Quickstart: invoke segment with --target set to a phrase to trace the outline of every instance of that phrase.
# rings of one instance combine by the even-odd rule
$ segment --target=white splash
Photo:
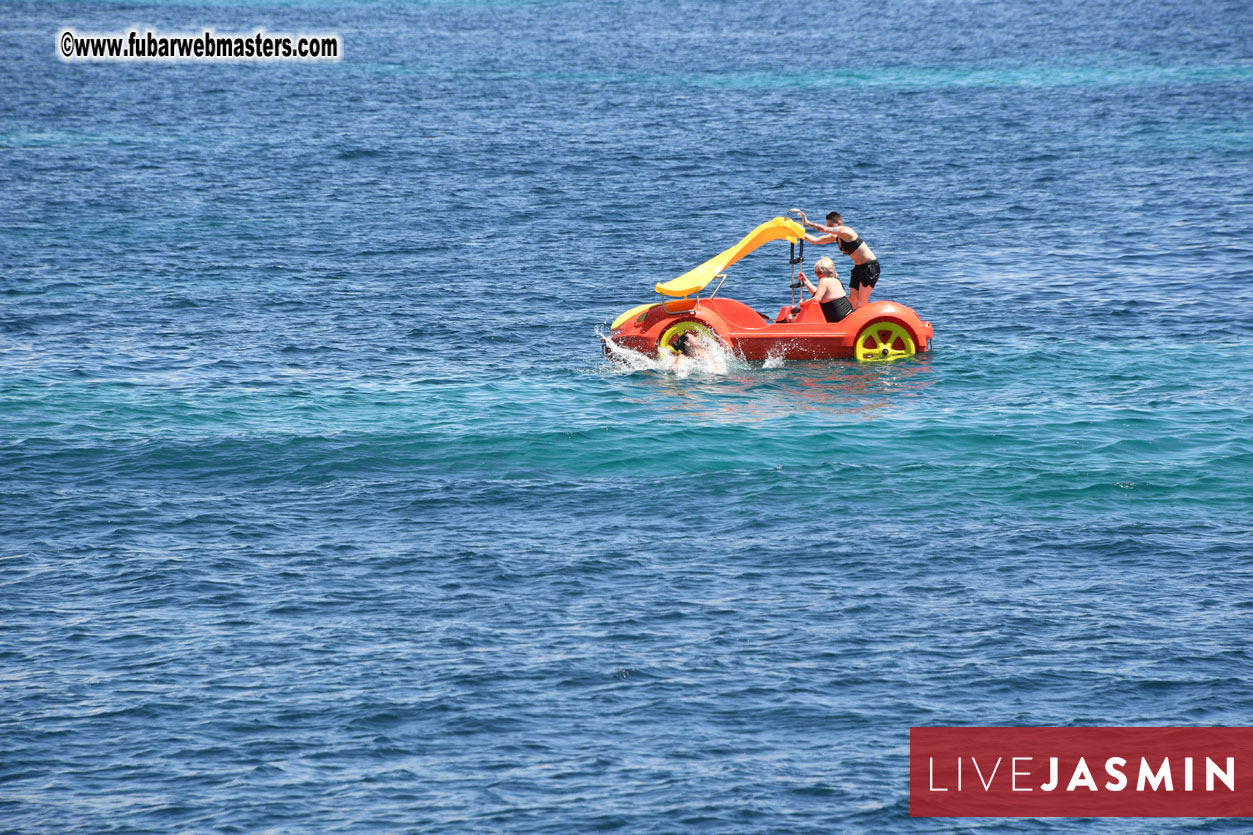
[[[676,355],[668,351],[661,351],[657,356],[634,351],[618,345],[605,337],[602,333],[598,333],[606,348],[607,354],[617,366],[627,372],[649,371],[673,375],[680,380],[696,374],[711,375],[726,375],[735,358],[727,347],[714,337],[702,334],[696,336],[703,350],[703,356]]]
[[[672,370],[676,377],[682,379],[694,374],[721,375],[727,374],[730,361],[734,359],[729,350],[715,337],[706,334],[696,333],[696,338],[701,350],[699,356],[675,355],[670,359]]]
[[[598,331],[599,336],[606,350],[606,354],[613,362],[612,366],[615,370],[619,370],[629,373],[637,371],[660,371],[665,370],[660,359],[654,355],[643,354],[618,345]]]

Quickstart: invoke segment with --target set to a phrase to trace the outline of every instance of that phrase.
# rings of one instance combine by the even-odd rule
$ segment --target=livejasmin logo
[[[1081,756],[1074,765],[1064,790],[1070,792],[1082,789],[1093,791],[1103,790],[1118,792],[1127,790],[1129,782],[1126,772],[1128,760],[1122,757],[1108,757],[1104,763],[1104,771],[1111,779],[1100,788],[1085,758]],[[1049,780],[1033,788],[1029,783],[1032,772],[1028,770],[1035,757],[1012,757],[1008,777],[1011,791],[1018,792],[1042,791],[1049,792],[1057,790],[1061,784],[1060,757],[1049,757]],[[1175,791],[1175,785],[1169,756],[1163,759],[1155,770],[1147,758],[1141,757],[1134,791]],[[1216,779],[1230,791],[1235,792],[1235,757],[1227,757],[1225,764],[1221,766],[1210,758],[1205,757],[1205,791],[1214,791]],[[984,771],[976,757],[969,757],[969,763],[985,791],[990,791],[1005,757],[997,757],[985,780]],[[1183,791],[1194,791],[1194,757],[1182,757]],[[933,792],[950,791],[948,787],[936,786],[934,758],[928,757],[928,767],[931,778],[929,790]],[[963,791],[963,758],[957,757],[955,791]]]
[[[1253,817],[1253,740],[1253,728],[1138,728],[918,727],[910,729],[910,805],[912,817]]]

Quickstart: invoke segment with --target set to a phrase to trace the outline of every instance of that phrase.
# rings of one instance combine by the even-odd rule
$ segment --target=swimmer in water
[[[696,359],[703,359],[707,357],[707,351],[704,346],[696,336],[693,331],[685,331],[675,339],[673,346],[681,355]]]
[[[685,331],[674,340],[672,346],[678,353],[675,364],[676,371],[682,370],[689,373],[693,370],[700,370],[718,374],[725,373],[726,369],[721,357],[716,356],[711,353],[698,332],[692,331]]]
[[[880,275],[880,265],[873,251],[854,229],[843,224],[841,213],[833,212],[827,213],[825,226],[811,223],[801,209],[793,209],[805,226],[820,231],[817,235],[805,234],[805,241],[816,244],[837,243],[841,251],[853,260],[854,266],[850,274],[849,296],[852,307],[856,309],[867,303]]]

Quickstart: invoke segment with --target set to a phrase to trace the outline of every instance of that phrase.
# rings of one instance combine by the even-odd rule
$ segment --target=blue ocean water
[[[946,821],[908,818],[908,730],[911,725],[1247,725],[1253,712],[1253,10],[1242,2],[1148,3],[900,0],[793,7],[742,2],[220,2],[0,2],[0,829],[11,831],[831,832],[836,831],[1195,831],[1187,821]],[[725,375],[633,371],[603,359],[598,332],[652,290],[790,207],[843,212],[884,263],[875,297],[908,303],[936,325],[935,352],[892,365],[734,363]],[[339,63],[64,63],[55,57],[57,31],[120,32],[141,25],[163,32],[338,32],[346,52]],[[769,311],[789,300],[782,248],[746,258],[722,292]]]

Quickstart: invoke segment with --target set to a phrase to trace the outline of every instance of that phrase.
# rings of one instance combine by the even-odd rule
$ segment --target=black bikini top
[[[851,241],[846,241],[837,238],[839,249],[845,254],[853,254],[864,242],[859,236]]]

